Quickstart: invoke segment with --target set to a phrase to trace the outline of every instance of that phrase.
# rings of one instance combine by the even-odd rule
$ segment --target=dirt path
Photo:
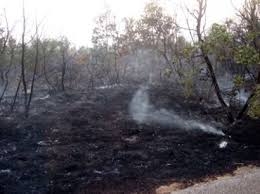
[[[173,184],[169,186],[163,186],[157,189],[157,194],[164,194],[168,193],[175,194],[223,194],[227,193],[230,194],[259,194],[260,192],[260,186],[259,182],[260,178],[260,168],[254,167],[242,167],[235,171],[233,177],[232,175],[228,175],[220,177],[217,178],[217,180],[209,181],[205,183],[199,183],[185,189],[181,190],[173,191],[178,188],[178,184]]]

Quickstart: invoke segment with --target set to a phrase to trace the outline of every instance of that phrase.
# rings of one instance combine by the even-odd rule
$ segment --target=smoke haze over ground
[[[202,122],[190,119],[184,119],[173,110],[161,109],[156,109],[150,102],[148,92],[149,87],[147,86],[141,86],[135,94],[130,104],[130,113],[133,119],[137,122],[141,124],[142,123],[156,123],[169,126],[176,127],[186,130],[200,130],[209,133],[220,135],[224,135],[223,131],[218,130],[212,126],[211,125],[202,123]]]

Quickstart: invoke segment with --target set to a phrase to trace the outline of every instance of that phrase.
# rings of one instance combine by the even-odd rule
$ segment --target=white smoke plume
[[[148,86],[143,86],[139,88],[139,89],[135,94],[131,102],[129,107],[130,113],[132,117],[136,122],[140,124],[143,123],[148,123],[152,122],[160,124],[169,126],[173,126],[186,130],[199,130],[203,131],[207,133],[212,133],[218,135],[224,135],[223,131],[218,130],[212,126],[198,121],[192,120],[187,120],[183,118],[177,114],[172,110],[160,109],[156,109],[150,102],[148,92]]]

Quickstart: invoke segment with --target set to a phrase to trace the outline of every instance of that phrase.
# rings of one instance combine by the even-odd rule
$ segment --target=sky
[[[41,24],[42,36],[56,38],[61,36],[65,36],[76,46],[91,46],[91,39],[92,31],[95,25],[95,18],[107,9],[111,9],[113,14],[120,20],[125,17],[134,17],[138,18],[142,12],[145,5],[149,0],[24,0],[27,23],[27,30],[29,35],[33,30],[33,25],[36,21]],[[223,22],[227,17],[231,17],[235,15],[235,11],[234,7],[239,8],[244,0],[208,0],[207,19],[208,26],[214,22]],[[5,11],[9,22],[9,26],[13,27],[14,34],[19,35],[21,27],[22,6],[23,0],[0,0],[0,15]],[[191,8],[194,4],[195,0],[158,0],[166,9],[168,13],[177,15],[177,19],[179,23],[185,25],[183,13],[183,7],[186,5]]]

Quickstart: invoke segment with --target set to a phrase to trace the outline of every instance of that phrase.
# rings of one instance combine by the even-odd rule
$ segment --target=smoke
[[[222,91],[227,91],[231,92],[234,87],[234,81],[233,83],[234,77],[234,76],[228,73],[225,73],[223,76],[218,78],[218,83]],[[244,104],[246,103],[250,95],[250,91],[246,91],[246,89],[245,88],[241,88],[234,97],[235,97],[236,100],[241,103]],[[224,99],[227,104],[230,105],[230,96],[224,96]]]
[[[242,89],[240,89],[238,94],[236,95],[236,99],[242,102],[242,103],[246,103],[250,95],[249,91],[248,93],[244,88]]]
[[[160,109],[156,109],[150,102],[148,92],[148,86],[141,86],[137,92],[135,94],[130,104],[129,109],[130,113],[132,117],[136,122],[140,124],[143,123],[151,123],[151,122],[160,124],[164,125],[177,127],[181,129],[188,130],[199,130],[203,131],[207,133],[212,133],[218,135],[224,135],[223,131],[218,130],[212,126],[195,120],[191,120],[185,119],[180,116],[175,112],[172,110]]]

